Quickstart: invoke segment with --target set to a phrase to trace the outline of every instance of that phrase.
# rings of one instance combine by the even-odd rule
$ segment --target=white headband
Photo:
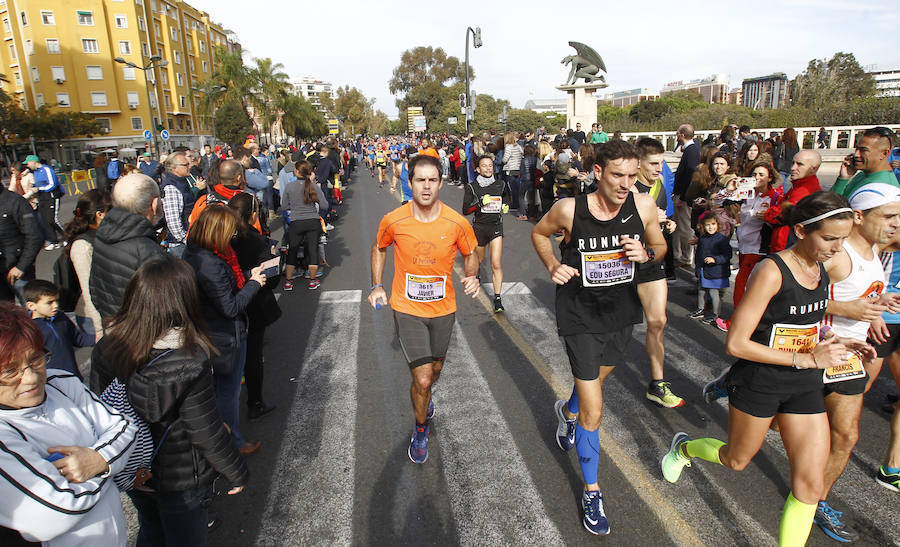
[[[900,188],[890,184],[884,183],[871,183],[861,187],[848,198],[851,206],[854,210],[865,211],[884,205],[900,201]]]
[[[845,212],[851,213],[853,212],[852,208],[844,207],[843,208],[839,208],[817,216],[806,220],[799,223],[800,225],[805,226],[822,220]]]

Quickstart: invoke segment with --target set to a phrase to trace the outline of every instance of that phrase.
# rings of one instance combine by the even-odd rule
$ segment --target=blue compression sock
[[[576,424],[575,435],[575,440],[576,448],[585,484],[593,484],[597,483],[597,479],[599,458],[599,435],[598,430],[590,431],[584,429],[580,424]]]
[[[882,467],[885,473],[890,474],[900,473],[900,468],[895,468],[884,465]]]
[[[579,405],[577,392],[575,387],[573,387],[572,395],[568,401],[568,409],[570,413],[578,415],[579,410]]]

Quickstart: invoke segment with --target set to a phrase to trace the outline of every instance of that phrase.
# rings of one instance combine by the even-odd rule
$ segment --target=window
[[[39,93],[35,95],[36,102],[36,106],[39,108],[45,105],[45,100],[43,94]]]
[[[184,77],[182,73],[177,73],[176,76],[176,81],[178,86],[184,86]]]
[[[154,22],[154,27],[155,37],[156,35],[159,40],[159,36],[161,35],[161,28],[159,24],[160,23]]]
[[[205,46],[205,42],[201,41],[199,43],[199,49],[201,53],[205,53],[206,48]]]
[[[115,15],[115,20],[116,28],[124,29],[128,27],[127,16],[122,14]]]
[[[22,80],[21,74],[19,71],[15,71],[14,74],[14,79],[17,87],[21,87],[23,83]]]
[[[86,66],[87,78],[89,80],[102,80],[103,76],[102,67],[100,66]]]
[[[26,54],[29,55],[33,55],[34,53],[34,45],[32,40],[28,39],[27,41],[26,39]]]
[[[86,25],[90,26],[94,25],[93,15],[91,11],[77,11],[77,20],[79,25]]]
[[[105,92],[91,92],[91,100],[93,106],[107,106],[107,97]]]
[[[202,68],[203,72],[208,72],[208,65],[207,61],[202,61]]]
[[[174,122],[172,118],[168,118],[167,121],[167,126],[170,130],[174,130],[175,126]]]
[[[11,60],[14,62],[17,60],[16,50],[15,48],[15,44],[11,43],[10,43],[8,47],[9,47],[9,52]]]
[[[59,41],[58,39],[46,39],[47,54],[60,54],[61,52]]]
[[[59,107],[70,107],[71,105],[68,93],[64,92],[59,92],[61,93],[56,93],[56,101]]]
[[[167,108],[167,109],[171,107],[171,100],[170,95],[166,93],[165,95],[164,93],[164,103]]]
[[[21,11],[20,14],[21,22],[22,26],[27,26],[27,17],[25,11]]]
[[[143,5],[143,1],[141,0],[135,0],[135,4],[138,5]]]
[[[179,96],[179,101],[181,109],[186,107],[186,98],[184,95],[180,95],[182,96]]]
[[[10,23],[8,18],[3,18],[3,25],[4,29],[7,34],[11,34],[11,28]]]
[[[155,13],[156,11],[157,13],[157,4],[156,0],[151,0],[151,4],[150,2],[151,8],[151,12]]]
[[[161,71],[161,81],[163,85],[168,85],[168,81],[167,72],[163,71]]]
[[[84,53],[99,53],[99,45],[97,39],[81,39],[82,47]]]
[[[138,16],[138,26],[141,31],[146,31],[146,26],[144,18],[142,16]]]
[[[195,66],[195,62],[193,57],[189,57],[189,64],[191,73],[193,73],[196,71]]]
[[[170,30],[172,41],[178,41],[178,37],[179,33],[178,29],[175,27],[170,27]]]
[[[51,77],[53,80],[66,81],[65,71],[64,67],[60,66],[51,66]]]
[[[101,128],[101,132],[106,133],[110,132],[111,128],[111,122],[110,118],[101,118],[99,117],[95,119],[99,127]]]
[[[138,92],[127,92],[127,101],[130,107],[132,105],[136,106],[140,104]]]
[[[180,52],[176,51],[173,51],[173,58],[175,63],[177,64],[181,64],[181,57]]]
[[[136,80],[136,72],[134,67],[122,66],[123,74],[123,80]]]
[[[32,68],[31,66],[31,73],[32,81],[35,82],[39,82],[40,80],[40,74],[39,70],[37,66],[33,66]]]
[[[138,117],[132,117],[131,120],[132,129],[135,130],[143,130],[142,118]]]
[[[120,54],[125,55],[130,55],[131,53],[130,41],[125,40],[127,41],[119,41],[119,46]]]

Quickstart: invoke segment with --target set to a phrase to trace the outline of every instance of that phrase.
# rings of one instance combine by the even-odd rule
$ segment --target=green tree
[[[456,56],[448,56],[442,48],[420,46],[406,51],[401,54],[400,64],[393,69],[392,77],[388,82],[391,93],[405,95],[415,88],[427,83],[435,83],[441,85],[463,81],[465,77],[465,66]],[[471,65],[469,71],[470,80],[475,78]]]
[[[276,121],[281,117],[281,113],[277,107],[279,99],[286,95],[289,87],[289,76],[283,71],[284,67],[281,63],[274,63],[269,57],[254,60],[256,66],[249,71],[251,82],[251,92],[248,98],[262,122],[268,128],[267,132],[271,143],[272,128]]]
[[[244,111],[245,115],[249,118],[250,97],[254,94],[257,80],[251,70],[245,66],[240,51],[228,52],[224,47],[214,46],[214,63],[213,70],[208,80],[203,83],[209,93],[201,93],[200,110],[206,114],[215,113],[218,121],[218,109],[226,104],[239,105]],[[217,123],[217,134],[219,128]]]
[[[874,77],[862,68],[852,53],[837,52],[830,60],[813,59],[809,62],[806,70],[798,75],[791,83],[791,97],[793,104],[820,110],[832,104],[874,95],[876,88]]]
[[[324,117],[309,101],[302,97],[288,93],[281,97],[278,104],[278,108],[282,113],[281,123],[288,134],[296,138],[301,139],[322,135],[327,132],[327,126]]]
[[[246,138],[247,135],[253,131],[254,127],[251,119],[242,103],[238,101],[229,101],[223,103],[215,112],[215,122],[217,135],[225,142],[235,144],[242,144]]]

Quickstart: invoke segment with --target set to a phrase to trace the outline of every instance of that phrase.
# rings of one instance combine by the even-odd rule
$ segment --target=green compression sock
[[[713,463],[720,464],[719,451],[722,446],[727,443],[714,438],[702,438],[688,441],[684,445],[686,454],[691,458],[696,457]]]
[[[804,546],[808,538],[814,518],[817,504],[806,504],[796,499],[791,491],[784,505],[780,524],[779,547],[785,547]]]

